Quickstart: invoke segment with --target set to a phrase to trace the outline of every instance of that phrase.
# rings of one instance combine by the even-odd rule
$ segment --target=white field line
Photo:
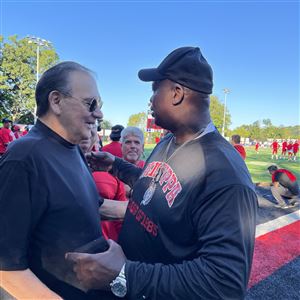
[[[293,223],[299,220],[300,220],[300,210],[298,210],[294,212],[280,217],[278,218],[262,224],[257,225],[256,228],[256,238],[260,236],[275,230]]]

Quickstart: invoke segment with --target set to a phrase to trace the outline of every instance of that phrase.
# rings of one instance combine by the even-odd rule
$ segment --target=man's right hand
[[[88,153],[85,155],[88,162],[89,166],[92,170],[93,171],[108,171],[112,168],[112,164],[113,164],[115,160],[115,156],[110,153],[100,151],[102,152],[92,152]]]

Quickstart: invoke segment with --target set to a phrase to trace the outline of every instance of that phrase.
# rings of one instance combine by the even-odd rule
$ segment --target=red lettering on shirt
[[[146,168],[143,173],[141,177],[149,177],[153,178],[156,174],[158,170],[161,165],[161,162],[151,162]]]
[[[167,192],[166,198],[169,206],[170,208],[173,204],[175,199],[180,192],[181,192],[182,188],[179,182],[177,182],[173,187],[171,191],[168,194]]]
[[[152,235],[155,236],[157,236],[158,231],[158,227],[145,213],[140,207],[138,204],[131,200],[130,199],[128,206],[128,211],[134,216],[136,221],[148,232]]]
[[[162,191],[165,195],[165,198],[170,208],[173,204],[177,196],[181,191],[182,187],[175,173],[172,169],[167,163],[154,161],[154,162],[149,163],[146,167],[141,177],[146,177],[155,178],[159,171],[163,173],[162,174],[159,179],[158,177],[159,182],[156,184],[158,184],[162,187]]]

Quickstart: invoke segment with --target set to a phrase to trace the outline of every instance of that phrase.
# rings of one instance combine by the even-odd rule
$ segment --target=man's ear
[[[61,108],[62,94],[55,90],[50,92],[48,98],[49,104],[49,108],[54,114],[59,115],[61,114]]]
[[[173,95],[172,104],[175,106],[179,105],[183,102],[184,98],[184,90],[182,86],[180,84],[174,83],[173,90]]]

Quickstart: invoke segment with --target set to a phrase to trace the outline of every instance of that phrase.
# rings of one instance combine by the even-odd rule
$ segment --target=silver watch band
[[[118,276],[116,277],[120,277],[126,280],[125,271],[125,264],[127,263],[124,263],[122,267]]]

